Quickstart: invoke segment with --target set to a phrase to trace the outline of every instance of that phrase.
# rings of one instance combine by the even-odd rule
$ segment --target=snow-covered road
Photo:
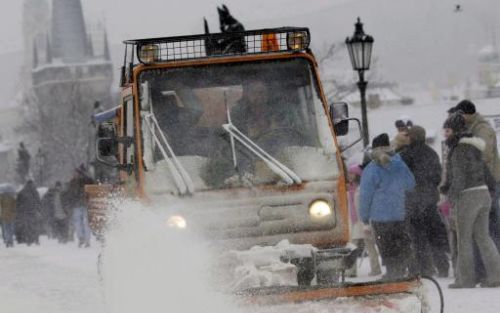
[[[96,266],[99,247],[95,243],[91,249],[78,249],[74,244],[60,245],[53,241],[43,238],[41,246],[27,247],[23,245],[17,246],[13,249],[0,248],[0,313],[98,313],[105,312],[102,290],[96,270]],[[500,289],[480,289],[449,290],[446,286],[453,279],[441,279],[441,283],[445,294],[445,312],[460,313],[496,313],[500,312]],[[317,312],[318,304],[315,304],[303,312]],[[323,307],[322,312],[331,312]]]
[[[76,248],[76,244],[60,245],[55,242],[42,237],[41,245],[29,247],[25,245],[19,245],[12,249],[0,248],[0,313],[29,313],[33,312],[40,313],[99,313],[104,312],[101,290],[96,272],[96,262],[99,248],[83,249]]]

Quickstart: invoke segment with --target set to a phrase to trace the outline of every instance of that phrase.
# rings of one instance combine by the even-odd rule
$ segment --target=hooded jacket
[[[472,188],[486,186],[488,173],[486,171],[487,168],[482,158],[482,154],[486,145],[482,138],[465,136],[458,139],[458,143],[454,146],[450,147],[448,170],[448,176],[447,180],[449,185],[449,189],[448,193],[451,201],[453,202],[457,200],[462,191]]]
[[[489,123],[478,113],[476,113],[471,116],[471,118],[466,124],[469,132],[483,140],[485,144],[483,151],[482,157],[489,169],[492,174],[495,178],[496,182],[500,182],[500,160],[498,154],[497,141],[496,134],[494,130]]]
[[[15,193],[13,194],[9,193],[5,193],[5,194],[0,195],[0,209],[1,207],[0,218],[1,222],[10,223],[14,222],[16,215],[16,197]]]
[[[365,225],[371,221],[376,222],[396,222],[405,220],[405,193],[415,187],[415,178],[405,163],[404,163],[399,154],[393,154],[387,147],[375,148],[372,154],[372,160],[364,170],[361,178],[360,189],[360,206],[359,210],[361,219]]]

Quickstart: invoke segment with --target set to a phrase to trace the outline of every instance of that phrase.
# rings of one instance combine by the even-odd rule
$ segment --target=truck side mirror
[[[334,103],[330,104],[330,118],[334,127],[335,132],[337,136],[343,136],[348,134],[349,128],[349,122],[348,105],[344,101],[339,103]]]
[[[96,157],[97,161],[105,165],[113,167],[117,167],[118,163],[116,159],[118,152],[118,141],[115,133],[114,126],[110,123],[103,123],[98,125],[97,131],[96,146]],[[115,158],[115,160],[111,160],[111,156]]]

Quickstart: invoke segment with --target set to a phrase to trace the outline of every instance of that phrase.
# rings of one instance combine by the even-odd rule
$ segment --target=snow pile
[[[241,290],[258,287],[279,286],[292,286],[297,285],[296,274],[297,276],[297,270],[296,266],[286,261],[292,256],[297,256],[308,257],[316,249],[310,245],[298,245],[290,244],[288,240],[283,240],[275,246],[267,246],[263,247],[257,246],[245,251],[231,251],[223,255],[219,260],[224,266],[225,270],[230,272],[229,290]]]
[[[166,226],[165,222],[167,218],[163,212],[155,212],[137,203],[127,202],[120,205],[120,209],[114,218],[114,224],[106,235],[106,244],[104,248],[102,259],[102,273],[107,313],[167,312],[186,313],[234,313],[238,312],[237,308],[233,305],[231,297],[223,295],[214,290],[209,283],[210,269],[210,255],[206,245],[186,229],[176,229]]]
[[[294,311],[299,313],[326,312],[333,313],[362,312],[371,313],[420,312],[420,302],[416,296],[399,295],[378,297],[346,298],[302,304],[292,304],[269,306],[249,306],[246,297],[241,298],[231,295],[234,290],[254,287],[296,285],[296,267],[285,260],[292,256],[310,256],[315,247],[308,245],[294,245],[285,240],[272,247],[257,247],[244,251],[230,251],[219,255],[205,242],[189,231],[189,226],[185,229],[176,229],[165,226],[168,215],[164,212],[156,211],[133,202],[120,204],[120,208],[113,220],[113,225],[107,234],[102,257],[102,275],[107,313],[127,313],[168,311],[180,313],[235,313],[239,312],[252,313],[269,313]],[[228,278],[218,274],[215,264],[220,272],[229,273]]]

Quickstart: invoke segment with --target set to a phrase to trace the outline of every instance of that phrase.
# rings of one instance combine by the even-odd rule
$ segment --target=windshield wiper
[[[191,178],[183,166],[178,159],[170,145],[165,135],[160,127],[158,122],[156,118],[153,114],[147,114],[145,120],[153,138],[166,162],[169,169],[173,177],[175,183],[178,189],[180,194],[194,193],[195,189],[194,184]],[[160,137],[156,135],[155,129],[159,131]]]
[[[248,137],[239,130],[231,123],[227,123],[222,125],[223,129],[230,134],[231,138],[235,139],[263,161],[274,173],[278,175],[289,185],[294,184],[301,184],[302,182],[301,178],[297,174],[280,162],[271,156]]]

